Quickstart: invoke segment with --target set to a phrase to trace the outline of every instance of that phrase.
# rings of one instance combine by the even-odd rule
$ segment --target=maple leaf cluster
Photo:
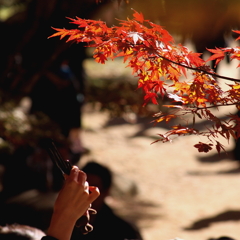
[[[143,90],[144,94],[144,105],[150,102],[157,104],[159,98],[167,97],[173,101],[171,105],[164,106],[172,110],[165,113],[160,112],[154,115],[156,124],[162,121],[168,122],[178,117],[183,117],[190,114],[193,120],[190,126],[187,120],[185,127],[180,124],[172,126],[172,129],[164,134],[159,134],[160,138],[156,142],[160,141],[167,142],[172,141],[172,136],[180,136],[192,134],[204,136],[208,139],[206,143],[199,142],[193,146],[200,152],[207,152],[213,149],[214,144],[218,152],[224,150],[224,146],[216,139],[221,136],[228,140],[232,137],[236,139],[240,136],[239,118],[235,115],[229,115],[228,121],[219,119],[209,110],[213,107],[235,105],[239,108],[240,93],[239,92],[239,80],[229,78],[217,75],[207,64],[208,61],[215,60],[218,65],[223,59],[227,53],[231,59],[240,60],[240,48],[224,48],[208,49],[213,55],[205,62],[201,57],[201,53],[196,53],[191,51],[186,47],[180,44],[176,44],[169,32],[162,27],[144,18],[143,14],[134,10],[133,19],[119,20],[119,26],[108,27],[105,22],[80,18],[76,16],[76,19],[69,18],[72,24],[75,24],[78,28],[69,30],[65,29],[53,28],[56,32],[49,37],[60,36],[60,39],[67,37],[67,42],[71,41],[76,43],[85,42],[90,47],[94,47],[94,51],[93,56],[96,62],[103,64],[109,59],[113,60],[118,57],[122,57],[125,64],[132,69],[132,74],[138,78],[138,88]],[[211,128],[207,127],[205,131],[200,131],[194,128],[195,121],[196,117],[208,120],[212,124]],[[233,84],[228,84],[229,90],[223,91],[216,80],[218,78],[223,78],[233,81]],[[234,31],[239,34],[240,31]]]

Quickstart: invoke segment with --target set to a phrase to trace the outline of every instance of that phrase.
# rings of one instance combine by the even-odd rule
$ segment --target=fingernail
[[[72,166],[74,167],[72,168],[74,171],[78,171],[80,169],[76,166]]]

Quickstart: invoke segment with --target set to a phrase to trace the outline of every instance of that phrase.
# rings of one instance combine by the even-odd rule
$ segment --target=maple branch
[[[197,107],[196,109],[198,110],[207,109],[219,107],[225,106],[229,106],[238,105],[238,103],[225,103],[227,104],[222,104],[209,106],[205,107]]]
[[[215,73],[209,72],[203,69],[199,68],[197,68],[185,65],[186,64],[182,64],[178,62],[176,62],[157,53],[156,54],[158,57],[163,59],[167,61],[177,65],[188,69],[194,71],[200,72],[211,75],[212,76],[216,78],[219,78],[227,80],[236,82],[240,82],[240,79],[233,78],[225,76],[220,75]],[[135,47],[133,46],[135,45],[131,44],[130,43],[131,47]],[[140,44],[143,45],[147,48],[149,48],[144,44]],[[147,58],[155,58],[150,56]],[[139,44],[134,44],[137,45]]]
[[[206,127],[208,131],[201,131],[179,125],[175,126],[165,134],[158,134],[162,138],[156,141],[166,142],[171,141],[171,136],[192,134],[206,136],[210,142],[206,143],[200,142],[194,146],[200,152],[207,152],[212,150],[214,141],[217,152],[224,150],[224,146],[216,140],[219,134],[223,137],[227,139],[240,137],[240,118],[235,114],[230,114],[230,120],[226,123],[212,113],[210,109],[223,106],[239,105],[240,93],[240,79],[219,75],[206,63],[215,59],[217,64],[224,59],[226,53],[231,54],[231,58],[240,60],[240,47],[236,49],[229,48],[215,49],[208,49],[213,55],[206,61],[200,58],[200,53],[194,53],[187,48],[180,45],[175,45],[173,39],[170,34],[159,26],[144,19],[143,14],[134,11],[134,19],[121,22],[122,27],[115,27],[109,28],[102,21],[86,20],[80,18],[72,19],[73,23],[78,25],[81,29],[76,30],[54,29],[58,32],[49,37],[61,36],[60,37],[70,36],[67,41],[86,42],[95,49],[93,58],[99,63],[104,64],[108,58],[124,57],[124,63],[128,60],[129,62],[127,66],[133,68],[133,74],[137,74],[139,78],[138,88],[142,88],[145,93],[144,100],[144,105],[150,101],[155,104],[158,104],[157,99],[160,93],[163,98],[167,92],[165,85],[169,87],[175,87],[174,94],[168,94],[169,99],[173,99],[175,103],[181,103],[178,105],[162,105],[169,108],[177,108],[177,110],[170,113],[162,113],[156,116],[156,123],[163,121],[169,122],[170,120],[178,117],[184,121],[187,126],[189,119],[183,116],[191,113],[193,114],[192,125],[194,127],[196,123],[196,116],[212,121],[212,128]],[[232,89],[224,92],[216,82],[217,78],[235,82],[235,85],[231,85]],[[193,82],[190,84],[178,80],[182,76],[187,75],[187,70],[191,70],[193,75],[196,75]],[[164,83],[165,78],[161,81],[161,76],[171,79],[173,84]],[[144,22],[149,24],[150,28],[143,26]],[[240,30],[236,32],[240,34]],[[235,124],[230,125],[230,122]]]
[[[187,65],[179,63],[180,62],[176,62],[165,57],[158,54],[157,55],[157,56],[163,59],[179,66],[181,66],[188,69],[195,71],[200,72],[207,74],[208,74],[214,77],[223,79],[231,81],[240,82],[240,79],[237,79],[229,77],[224,76],[214,73],[209,72],[203,69],[187,66]]]

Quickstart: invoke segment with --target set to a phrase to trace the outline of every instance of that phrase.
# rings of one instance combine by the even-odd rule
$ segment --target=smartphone
[[[64,160],[56,146],[53,140],[51,139],[46,139],[44,143],[46,151],[48,152],[48,154],[55,165],[59,168],[62,173],[62,174],[66,174],[69,175],[72,168],[72,164],[68,161],[70,160]]]
[[[72,164],[68,161],[70,160],[64,160],[52,139],[48,139],[44,142],[45,148],[47,151],[54,164],[59,168],[62,173],[62,174],[66,174],[69,175],[72,168]],[[96,214],[96,212],[94,209],[90,208],[89,208],[87,212],[88,212],[88,215],[84,215],[78,219],[75,226],[79,228],[80,228],[80,230],[84,235],[93,230],[93,226],[89,223],[90,214]]]

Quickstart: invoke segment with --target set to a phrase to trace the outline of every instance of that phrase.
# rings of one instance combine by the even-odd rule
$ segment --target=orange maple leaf
[[[158,122],[166,121],[167,124],[171,119],[177,118],[177,115],[173,114],[167,114],[169,115],[162,116],[155,120],[155,122],[160,123]]]
[[[69,30],[65,29],[53,28],[52,26],[52,30],[53,29],[56,31],[58,31],[47,38],[57,37],[55,36],[60,36],[60,39],[64,39],[63,38],[68,35],[73,35],[71,34],[77,30]]]

